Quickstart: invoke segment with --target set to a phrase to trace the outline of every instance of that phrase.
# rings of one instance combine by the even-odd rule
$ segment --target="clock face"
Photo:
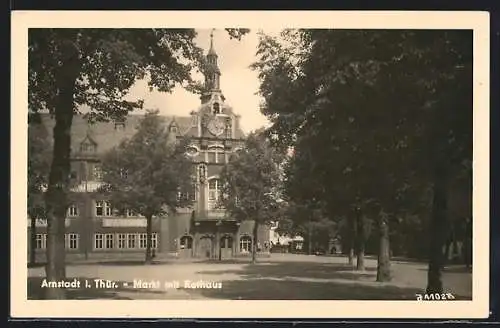
[[[221,135],[224,131],[224,123],[220,120],[217,118],[215,118],[211,120],[208,125],[209,132],[216,136],[217,136]]]

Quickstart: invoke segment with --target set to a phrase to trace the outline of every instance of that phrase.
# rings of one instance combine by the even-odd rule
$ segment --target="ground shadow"
[[[269,262],[243,265],[240,270],[206,270],[196,272],[206,277],[214,276],[215,277],[226,274],[233,274],[239,276],[238,280],[222,280],[223,289],[207,289],[187,290],[188,293],[197,293],[203,296],[213,298],[244,299],[295,299],[364,300],[416,300],[416,294],[421,294],[425,292],[425,287],[419,288],[401,287],[385,283],[376,283],[376,266],[367,266],[365,271],[358,271],[350,265],[334,263],[300,262]],[[454,295],[457,300],[470,300],[471,296]]]
[[[204,275],[236,274],[242,276],[243,279],[270,278],[280,278],[284,277],[318,279],[328,279],[375,280],[376,276],[376,268],[372,267],[366,267],[364,271],[359,271],[347,264],[328,263],[306,262],[263,262],[265,263],[248,264],[244,265],[240,270],[213,270],[199,271],[198,273]]]
[[[80,282],[80,288],[69,288],[65,289],[66,293],[66,299],[79,300],[102,299],[129,300],[137,298],[135,297],[126,297],[120,294],[126,293],[139,294],[157,294],[159,295],[165,292],[161,290],[143,289],[136,289],[132,288],[133,284],[132,282],[122,281],[115,281],[117,288],[96,288],[94,280],[98,278],[80,277],[69,277],[64,280],[67,281],[72,281],[75,279]],[[46,295],[47,287],[42,287],[44,277],[29,277],[27,281],[27,285],[28,299],[33,300],[44,300],[49,299]]]
[[[441,271],[441,272],[446,273],[467,273],[471,274],[472,272],[472,267],[468,267],[464,265],[456,265],[454,266],[443,267]],[[424,271],[428,271],[428,268],[421,268],[418,270]]]
[[[223,281],[220,289],[213,288],[195,289],[184,289],[188,293],[201,295],[205,297],[217,299],[242,300],[416,300],[416,293],[422,293],[422,290],[411,288],[400,288],[393,286],[369,286],[358,284],[348,284],[332,282],[310,282],[283,280],[261,279],[250,279],[246,280],[237,280]]]
[[[220,259],[222,260],[214,259],[213,259],[193,260],[194,263],[211,264],[234,264],[251,263],[251,259],[243,258],[234,258],[232,259]]]

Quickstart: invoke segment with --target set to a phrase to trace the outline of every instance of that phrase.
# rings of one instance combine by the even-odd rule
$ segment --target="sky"
[[[245,134],[268,124],[266,117],[261,114],[259,109],[260,97],[256,94],[259,87],[257,72],[250,70],[249,65],[256,61],[256,53],[258,42],[257,30],[252,30],[239,41],[235,39],[230,39],[226,31],[217,28],[214,32],[214,47],[218,55],[218,62],[221,72],[221,89],[229,105],[233,107],[235,113],[241,115],[240,125]],[[145,81],[138,81],[130,91],[129,99],[144,99],[144,108],[153,109],[158,109],[162,115],[189,116],[190,111],[197,110],[201,103],[199,97],[186,91],[180,87],[175,88],[171,94],[154,91],[150,92]],[[211,29],[197,29],[196,43],[207,52],[210,45],[210,37]],[[267,35],[275,33],[265,31]]]

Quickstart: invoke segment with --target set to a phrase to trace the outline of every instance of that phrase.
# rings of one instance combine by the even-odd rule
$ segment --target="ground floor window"
[[[96,233],[94,237],[95,249],[137,249],[146,249],[147,243],[147,233],[116,233],[118,234],[108,233],[105,234],[101,233]],[[158,237],[157,233],[152,233],[152,248],[155,249],[158,247]]]
[[[251,252],[252,242],[251,238],[248,236],[242,236],[240,239],[240,252],[243,253],[247,253]]]
[[[139,248],[142,249],[146,249],[147,247],[147,235],[146,233],[143,233],[139,234]],[[157,233],[152,233],[151,238],[151,248],[156,250],[157,246],[158,237],[157,239]]]
[[[141,234],[139,234],[139,248],[142,249],[146,249],[147,245],[147,234],[143,233]]]
[[[36,239],[35,248],[38,249],[45,249],[46,247],[47,235],[45,234],[36,234]]]
[[[185,235],[180,238],[180,249],[192,249],[193,238],[190,236]]]
[[[126,234],[118,234],[118,245],[117,245],[119,249],[123,249],[126,248],[127,245],[126,244],[127,239],[125,238],[127,237]]]
[[[114,238],[114,234],[105,234],[105,248],[108,249],[113,249],[114,247],[114,243],[115,239]]]
[[[78,249],[79,247],[79,234],[73,233],[69,233],[71,234],[65,234],[65,248],[70,249]]]
[[[96,235],[95,233],[94,240],[95,240],[94,247],[96,249],[102,249],[104,248],[103,239],[103,234],[97,233]]]
[[[132,249],[136,248],[137,242],[136,244],[136,239],[137,235],[135,234],[128,234],[127,238],[128,242],[127,244],[127,248]]]

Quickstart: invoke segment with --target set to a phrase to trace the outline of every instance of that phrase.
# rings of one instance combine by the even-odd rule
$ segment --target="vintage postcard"
[[[489,16],[487,12],[249,11],[155,11],[13,11],[12,20],[11,313],[12,318],[301,318],[486,318],[489,313]]]

